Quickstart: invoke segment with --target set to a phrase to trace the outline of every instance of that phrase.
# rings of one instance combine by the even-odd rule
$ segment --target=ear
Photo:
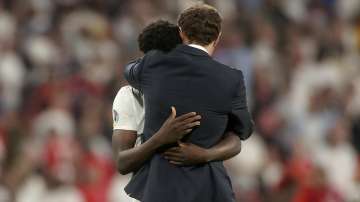
[[[187,44],[189,40],[188,39],[184,32],[181,30],[181,27],[179,27],[179,34],[184,44]]]
[[[220,38],[222,34],[222,32],[220,32],[216,40],[214,41],[213,46],[215,48],[220,40]]]

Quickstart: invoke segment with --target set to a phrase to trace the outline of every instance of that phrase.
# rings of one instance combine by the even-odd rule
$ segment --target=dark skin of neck
[[[114,130],[112,138],[112,144],[117,166],[119,173],[124,175],[136,171],[148,160],[154,155],[158,148],[166,144],[177,142],[179,146],[171,148],[163,153],[165,159],[169,160],[169,162],[175,165],[182,166],[195,165],[207,163],[213,161],[221,161],[226,160],[238,154],[241,150],[241,140],[234,132],[227,132],[219,143],[208,149],[189,143],[183,143],[179,141],[185,134],[191,132],[191,128],[199,124],[200,120],[198,115],[189,116],[189,118],[177,120],[176,115],[172,114],[164,124],[161,129],[148,140],[135,148],[135,144],[137,137],[137,131],[121,130]],[[184,125],[183,126],[182,130],[174,126]],[[186,124],[189,127],[185,127]]]

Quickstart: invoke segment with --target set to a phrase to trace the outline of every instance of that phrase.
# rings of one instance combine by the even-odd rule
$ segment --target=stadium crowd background
[[[125,201],[122,188],[129,178],[116,174],[111,152],[112,117],[111,112],[113,98],[121,86],[126,84],[122,76],[123,67],[128,61],[141,55],[137,47],[137,35],[145,25],[160,18],[169,20],[175,23],[177,14],[194,2],[187,0],[35,0],[0,0],[0,202],[120,202]],[[256,126],[256,133],[247,141],[243,143],[243,151],[235,158],[226,162],[238,200],[246,202],[259,202],[264,201],[287,202],[360,201],[360,1],[351,0],[210,0],[206,2],[218,8],[224,18],[222,38],[215,55],[216,59],[233,67],[242,69],[245,74],[249,100]]]

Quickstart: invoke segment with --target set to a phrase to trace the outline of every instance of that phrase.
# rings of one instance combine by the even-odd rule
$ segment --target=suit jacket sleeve
[[[125,66],[124,75],[125,78],[132,87],[141,91],[141,79],[140,81],[141,76],[141,72],[143,67],[144,60],[143,58],[139,58],[130,62]]]
[[[247,139],[252,134],[254,125],[250,114],[247,106],[246,91],[243,74],[240,71],[240,77],[238,86],[236,90],[235,96],[233,98],[231,111],[229,117],[229,125],[228,129],[234,132],[239,135],[240,139],[243,140]]]

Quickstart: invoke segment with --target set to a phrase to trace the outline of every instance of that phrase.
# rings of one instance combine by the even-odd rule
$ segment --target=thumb
[[[180,147],[182,147],[186,146],[186,144],[179,140],[177,142]]]
[[[176,115],[176,109],[173,105],[171,108],[171,113],[170,117],[174,119],[175,119]]]

